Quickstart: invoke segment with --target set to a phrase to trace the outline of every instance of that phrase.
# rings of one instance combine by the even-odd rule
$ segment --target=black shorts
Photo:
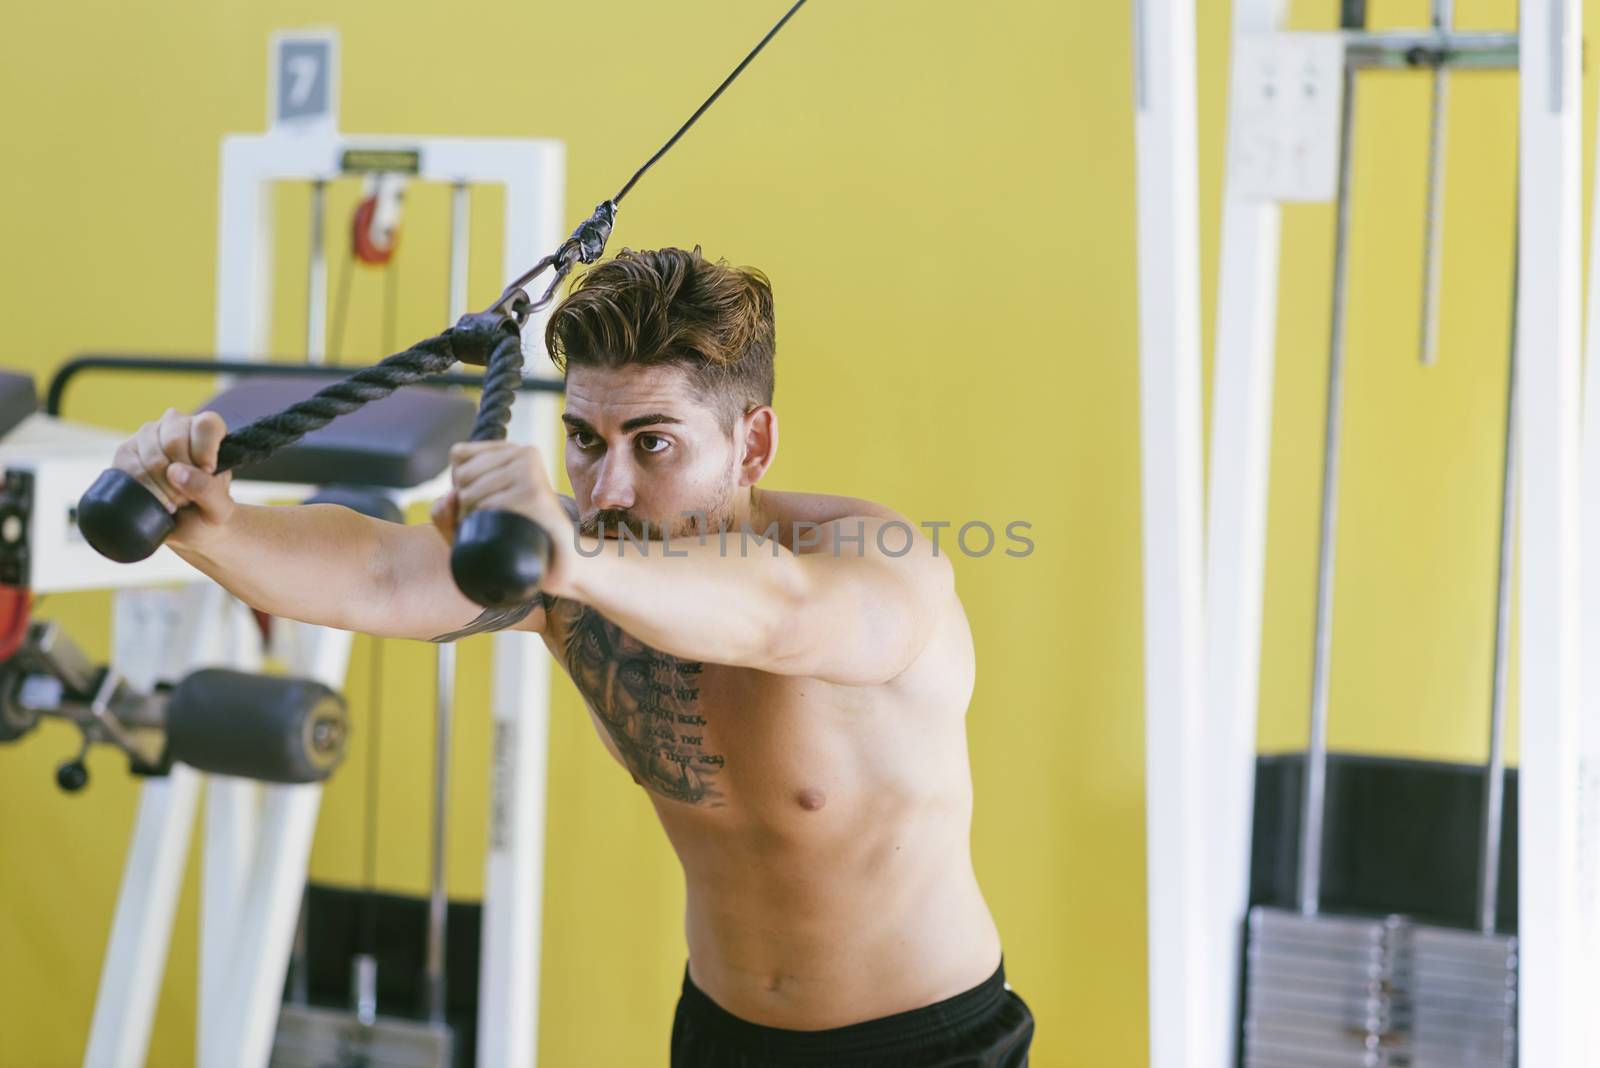
[[[690,981],[687,968],[673,1026],[671,1068],[971,1068],[1026,1068],[1035,1025],[1028,1007],[1005,983],[1003,961],[992,977],[968,991],[924,1007],[837,1028],[818,1031],[799,1031],[759,1026],[728,1013]]]

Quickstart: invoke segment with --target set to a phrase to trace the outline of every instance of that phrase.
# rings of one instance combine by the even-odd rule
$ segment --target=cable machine
[[[1234,6],[1227,168],[1224,196],[1209,485],[1202,483],[1194,5],[1183,0],[1135,0],[1134,68],[1137,144],[1145,588],[1151,1065],[1512,1065],[1571,1068],[1599,1052],[1581,1006],[1594,995],[1595,899],[1592,816],[1600,714],[1600,671],[1580,681],[1580,629],[1600,643],[1600,567],[1580,578],[1579,508],[1600,529],[1600,415],[1592,414],[1580,471],[1579,346],[1580,5],[1574,0],[1523,0],[1517,33],[1457,31],[1450,0],[1434,0],[1430,27],[1415,31],[1370,31],[1364,0],[1341,0],[1337,31],[1286,34],[1282,0],[1239,0]],[[1413,70],[1432,83],[1419,360],[1437,360],[1438,296],[1443,267],[1444,135],[1450,81],[1480,69],[1518,70],[1520,99],[1515,306],[1497,596],[1489,766],[1474,773],[1481,821],[1465,881],[1476,900],[1455,930],[1369,904],[1375,913],[1350,920],[1327,909],[1331,784],[1346,772],[1326,744],[1348,273],[1351,149],[1362,70]],[[1283,769],[1257,763],[1256,734],[1267,477],[1282,202],[1335,201],[1337,211],[1310,732],[1287,806],[1267,806],[1267,774],[1281,787]],[[1259,845],[1264,815],[1293,809],[1288,908],[1252,910],[1253,832]],[[1514,558],[1519,564],[1521,760],[1514,826],[1501,817],[1508,798],[1502,746]],[[1514,873],[1515,915],[1499,907],[1502,869]],[[1590,414],[1600,412],[1600,375],[1589,375]],[[1500,863],[1501,833],[1515,833],[1515,856]],[[1429,769],[1386,768],[1414,778]]]

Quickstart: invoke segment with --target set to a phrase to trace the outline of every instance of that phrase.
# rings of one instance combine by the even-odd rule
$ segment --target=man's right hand
[[[170,541],[180,544],[205,537],[226,522],[236,507],[230,495],[231,473],[215,474],[220,444],[227,431],[223,419],[212,411],[193,416],[169,408],[160,420],[143,425],[134,436],[117,448],[112,466],[131,475],[159,499],[178,522]]]

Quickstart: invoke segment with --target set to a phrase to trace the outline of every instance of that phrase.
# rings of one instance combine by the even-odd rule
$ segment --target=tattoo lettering
[[[684,685],[684,680],[700,674],[703,665],[677,659],[643,644],[585,605],[557,600],[550,616],[558,628],[551,636],[564,651],[568,673],[607,731],[628,769],[645,788],[677,801],[717,808],[725,802],[716,778],[725,764],[723,755],[704,753],[704,733],[679,733],[678,726],[703,728],[706,720],[698,711],[700,688]]]

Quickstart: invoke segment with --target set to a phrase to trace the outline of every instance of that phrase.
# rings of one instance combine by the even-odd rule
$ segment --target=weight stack
[[[1273,907],[1252,909],[1248,926],[1243,1061],[1246,1068],[1510,1068],[1515,1064],[1516,938],[1508,935],[1485,935],[1418,924],[1398,915],[1375,919],[1327,915],[1307,916]]]

